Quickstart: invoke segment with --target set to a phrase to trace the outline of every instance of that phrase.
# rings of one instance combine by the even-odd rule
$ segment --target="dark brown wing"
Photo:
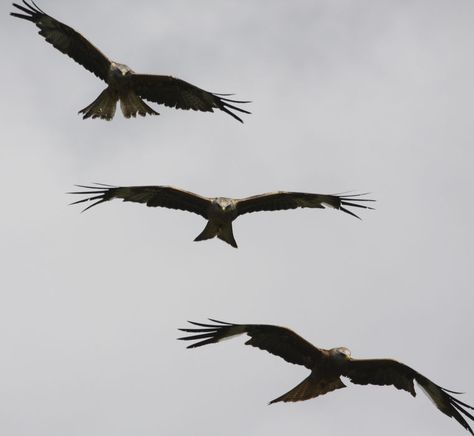
[[[128,78],[131,87],[141,98],[170,107],[178,109],[212,112],[216,109],[220,109],[233,117],[239,121],[243,122],[241,118],[231,111],[232,110],[248,114],[249,112],[230,103],[244,104],[249,102],[229,99],[223,94],[216,94],[208,92],[182,80],[169,76],[137,74],[131,74]]]
[[[210,319],[215,324],[205,324],[188,321],[192,324],[200,328],[183,328],[178,330],[193,334],[178,339],[185,340],[197,341],[186,348],[193,348],[217,342],[229,337],[246,333],[251,338],[244,344],[253,346],[269,352],[284,359],[287,362],[304,366],[311,370],[320,360],[323,356],[323,351],[317,348],[307,341],[289,329],[282,327],[270,325],[261,325],[253,324],[245,325],[228,323]]]
[[[76,186],[88,189],[88,191],[72,192],[70,194],[93,195],[70,204],[77,204],[90,201],[96,201],[84,209],[84,211],[100,203],[116,198],[129,202],[143,203],[150,207],[162,207],[183,210],[195,213],[207,219],[207,211],[211,200],[193,193],[168,186],[145,186],[115,187],[107,185],[97,184],[97,186],[88,186],[78,185]]]
[[[356,214],[345,207],[353,207],[365,209],[373,209],[373,208],[360,203],[376,201],[359,197],[366,194],[347,195],[341,196],[294,192],[288,192],[278,191],[280,192],[269,193],[253,196],[238,200],[236,206],[238,215],[261,211],[270,211],[292,209],[299,208],[324,208],[329,207],[338,209],[357,218],[359,218]]]
[[[399,389],[407,391],[413,396],[417,395],[414,388],[414,379],[418,383],[423,390],[431,399],[440,411],[455,419],[466,429],[472,434],[474,433],[462,414],[474,421],[474,416],[464,408],[474,408],[466,404],[449,394],[456,394],[457,392],[450,391],[437,385],[430,380],[411,368],[404,364],[390,359],[368,359],[366,360],[348,360],[347,367],[342,375],[346,376],[354,383],[364,385],[370,384],[375,385],[392,385]]]
[[[24,13],[10,13],[13,17],[21,18],[33,22],[40,29],[39,34],[43,36],[47,41],[60,51],[68,56],[101,79],[107,82],[107,76],[110,65],[110,60],[85,38],[72,28],[58,21],[45,13],[32,1],[32,5],[23,0],[24,6],[14,3],[12,5]]]

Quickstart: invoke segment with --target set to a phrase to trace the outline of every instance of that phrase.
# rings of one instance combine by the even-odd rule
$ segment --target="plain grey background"
[[[473,203],[474,2],[470,1],[275,1],[73,1],[40,0],[39,7],[84,34],[110,57],[140,72],[174,75],[213,92],[236,92],[236,98],[253,100],[243,126],[222,112],[211,114],[179,111],[155,105],[161,116],[127,120],[118,112],[113,121],[83,120],[76,113],[93,100],[106,85],[41,39],[32,24],[7,16],[14,8],[3,1],[1,27],[2,73],[0,172],[2,190],[0,340],[0,433],[11,436],[289,435],[439,435],[467,434],[459,424],[439,412],[422,393],[415,399],[393,388],[355,386],[305,402],[267,406],[267,402],[289,390],[305,377],[308,371],[243,344],[242,338],[191,351],[175,339],[188,320],[204,321],[208,316],[231,322],[285,324],[320,347],[348,346],[356,358],[391,357],[403,361],[444,387],[467,392],[461,399],[473,405]],[[234,223],[238,251],[218,240],[191,242],[206,224],[198,215],[113,201],[82,214],[66,191],[94,182],[122,185],[156,184],[173,185],[205,195],[242,197],[278,189],[325,193],[370,191],[378,210],[361,212],[362,222],[335,210],[303,210],[246,215]]]

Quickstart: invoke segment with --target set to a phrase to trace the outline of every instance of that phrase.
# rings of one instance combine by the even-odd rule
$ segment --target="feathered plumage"
[[[151,207],[162,207],[183,210],[198,214],[208,221],[203,231],[196,237],[195,241],[205,240],[216,237],[237,248],[237,244],[233,235],[232,222],[241,215],[253,212],[303,208],[323,208],[328,207],[338,209],[357,218],[360,218],[348,208],[373,209],[364,203],[374,201],[359,197],[365,194],[347,195],[329,195],[293,192],[277,192],[264,194],[241,199],[235,199],[220,197],[210,198],[169,186],[139,186],[119,187],[99,184],[95,186],[78,186],[88,190],[71,193],[89,196],[71,204],[93,201],[85,210],[104,202],[116,198],[129,202],[143,203]]]
[[[145,103],[143,99],[177,109],[192,110],[207,112],[212,112],[216,109],[220,109],[242,123],[243,121],[234,111],[249,114],[250,112],[234,105],[250,102],[230,99],[228,94],[220,94],[208,92],[180,79],[169,76],[140,74],[136,73],[126,65],[111,61],[97,48],[84,37],[72,28],[45,13],[32,0],[31,4],[23,0],[23,5],[12,3],[21,13],[13,11],[10,15],[32,22],[40,29],[39,34],[57,49],[68,56],[108,84],[107,88],[89,105],[80,111],[84,118],[98,118],[110,120],[114,117],[116,106],[119,101],[123,114],[126,118],[148,115],[158,115],[158,113]]]
[[[209,319],[214,324],[207,324],[188,321],[195,327],[178,329],[191,334],[177,339],[194,342],[187,348],[194,348],[218,342],[226,338],[246,333],[251,338],[244,344],[253,346],[282,358],[287,362],[304,366],[311,371],[308,377],[290,391],[270,402],[292,402],[306,400],[345,387],[340,377],[348,377],[353,383],[363,385],[388,385],[409,392],[412,396],[416,396],[414,381],[418,383],[440,411],[459,422],[465,429],[474,434],[465,417],[474,420],[474,416],[465,409],[474,409],[450,394],[459,394],[441,387],[407,365],[391,359],[353,359],[349,350],[343,346],[327,350],[316,347],[288,328],[271,325],[255,324],[235,324]]]

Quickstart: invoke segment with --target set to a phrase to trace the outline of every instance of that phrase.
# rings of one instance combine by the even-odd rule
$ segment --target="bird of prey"
[[[352,207],[367,209],[373,209],[362,203],[375,201],[358,197],[366,194],[345,195],[329,195],[293,192],[276,192],[253,196],[241,199],[234,199],[221,197],[209,198],[169,186],[140,186],[118,187],[108,185],[99,184],[95,186],[76,185],[82,188],[88,189],[88,191],[71,192],[71,194],[93,195],[74,202],[72,204],[94,201],[94,203],[85,208],[84,211],[96,205],[115,198],[130,202],[143,203],[150,207],[163,207],[182,210],[198,214],[208,221],[204,229],[195,239],[195,241],[207,240],[216,237],[236,248],[237,244],[233,235],[232,222],[241,215],[252,212],[304,208],[320,208],[331,207],[342,211],[357,218],[360,218],[347,208]]]
[[[182,80],[170,76],[143,74],[137,74],[127,66],[110,60],[97,48],[79,33],[67,25],[46,14],[32,0],[32,5],[23,0],[23,5],[13,3],[13,6],[23,13],[11,12],[12,16],[33,22],[40,29],[39,34],[57,49],[68,56],[107,83],[107,87],[90,105],[79,111],[85,118],[97,118],[111,120],[114,116],[118,100],[125,118],[135,117],[138,115],[160,115],[142,100],[146,100],[178,109],[212,112],[216,109],[222,110],[237,120],[243,122],[234,112],[251,113],[232,104],[247,103],[249,101],[240,101],[227,98],[230,94],[219,94],[208,92]]]
[[[270,402],[270,404],[278,402],[295,402],[313,398],[347,386],[341,381],[341,376],[348,377],[352,383],[363,385],[392,385],[396,388],[404,390],[415,396],[414,380],[420,386],[441,412],[455,419],[474,436],[474,433],[464,417],[474,420],[474,416],[464,408],[474,409],[451,395],[459,393],[441,387],[405,364],[391,359],[352,359],[350,350],[344,347],[333,348],[328,350],[317,348],[288,328],[271,325],[245,324],[235,324],[209,319],[215,324],[205,324],[189,321],[198,328],[184,328],[179,330],[192,334],[190,336],[180,337],[179,340],[196,341],[186,348],[194,348],[218,342],[226,338],[246,333],[250,338],[245,344],[253,346],[280,357],[290,363],[304,366],[311,371],[308,377],[288,392]]]

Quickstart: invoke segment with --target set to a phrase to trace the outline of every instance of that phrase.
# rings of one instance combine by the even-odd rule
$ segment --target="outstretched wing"
[[[390,359],[376,359],[358,360],[354,359],[347,362],[347,367],[344,371],[343,375],[348,377],[354,383],[364,385],[370,384],[375,385],[392,385],[397,388],[409,392],[412,396],[416,396],[414,385],[414,380],[418,383],[423,390],[431,399],[438,409],[450,417],[454,418],[466,429],[472,434],[474,433],[465,419],[464,415],[474,421],[474,416],[464,408],[474,409],[473,407],[462,402],[449,394],[457,394],[457,392],[450,391],[437,385],[427,378],[411,368],[404,364]]]
[[[141,98],[170,107],[178,109],[212,112],[216,109],[222,110],[242,123],[244,121],[232,111],[249,114],[250,112],[234,105],[232,103],[239,104],[250,103],[247,101],[239,101],[226,98],[227,94],[217,94],[208,92],[182,80],[169,76],[137,74],[130,74],[128,78],[130,86]]]
[[[184,328],[178,329],[193,335],[177,338],[181,340],[192,341],[197,341],[186,348],[193,348],[217,342],[233,336],[246,333],[250,338],[245,344],[259,348],[282,358],[287,362],[304,366],[309,369],[313,369],[323,356],[323,351],[317,348],[307,341],[289,329],[283,327],[268,325],[248,324],[248,325],[228,323],[211,319],[214,324],[206,324],[188,321],[199,328]]]
[[[94,203],[85,208],[84,211],[100,203],[116,198],[129,202],[143,203],[150,207],[162,207],[183,210],[201,215],[202,217],[207,218],[207,211],[211,200],[193,193],[168,186],[144,186],[116,187],[100,184],[95,186],[90,186],[76,185],[88,190],[86,191],[71,192],[71,194],[92,195],[92,196],[76,201],[70,204],[77,204],[90,201],[94,201]]]
[[[24,6],[14,3],[12,4],[23,13],[12,12],[10,15],[33,22],[40,29],[39,33],[51,44],[57,49],[71,58],[101,79],[107,82],[107,76],[110,64],[110,60],[92,44],[85,38],[72,28],[60,22],[43,12],[32,0],[31,5],[24,0],[23,1]]]
[[[238,215],[261,211],[270,211],[292,209],[299,208],[324,208],[329,207],[338,209],[357,218],[359,218],[356,214],[346,208],[351,207],[366,209],[374,209],[363,203],[372,202],[376,200],[373,200],[359,197],[366,194],[345,195],[341,196],[294,192],[288,192],[278,191],[280,192],[269,193],[253,196],[238,200],[236,206]]]

